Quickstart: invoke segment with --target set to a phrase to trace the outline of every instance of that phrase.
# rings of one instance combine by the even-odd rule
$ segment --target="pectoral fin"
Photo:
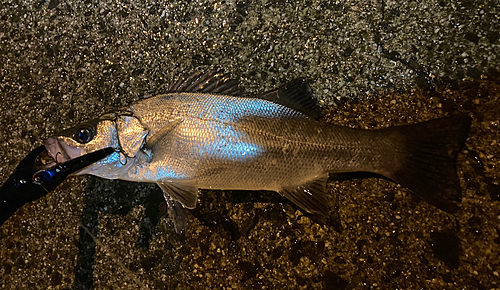
[[[196,205],[198,193],[198,188],[195,182],[190,180],[177,180],[173,181],[169,180],[159,180],[157,182],[158,186],[174,200],[179,202],[181,204],[186,208],[191,209],[195,209]]]
[[[326,174],[299,186],[289,187],[282,188],[279,192],[281,195],[289,199],[297,205],[303,209],[310,213],[316,213],[320,214],[324,216],[329,216],[330,212],[327,199],[325,194],[328,175]]]
[[[175,231],[179,234],[181,234],[185,229],[187,224],[186,217],[186,211],[179,202],[175,201],[164,191],[163,192],[163,193],[168,209],[170,215],[171,215],[174,225]]]
[[[152,148],[156,143],[175,129],[182,121],[182,119],[177,119],[167,124],[158,132],[152,136],[147,140],[145,147],[148,148]]]

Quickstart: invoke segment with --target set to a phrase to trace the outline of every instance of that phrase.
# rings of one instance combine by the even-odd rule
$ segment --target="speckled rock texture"
[[[322,121],[367,129],[414,123],[453,114],[468,114],[473,120],[469,139],[457,163],[463,194],[460,212],[450,215],[414,198],[409,191],[387,180],[373,177],[332,175],[327,191],[333,213],[328,219],[307,215],[276,193],[203,191],[197,208],[192,211],[187,231],[182,235],[176,234],[157,185],[105,180],[93,177],[72,177],[44,198],[23,207],[0,228],[0,289],[500,289],[500,39],[499,1],[287,1],[219,1],[186,1],[6,0],[0,2],[0,182],[4,182],[22,158],[51,134],[147,97],[162,93],[178,76],[215,66],[231,73],[248,93],[263,92],[298,77],[307,77],[324,111]]]

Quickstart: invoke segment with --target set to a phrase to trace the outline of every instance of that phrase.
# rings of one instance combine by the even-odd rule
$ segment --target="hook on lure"
[[[69,175],[84,168],[116,151],[114,148],[108,147],[79,157],[68,161],[64,163],[57,164],[47,169],[37,171],[32,177],[33,183],[39,185],[43,187],[50,185],[57,179],[65,179]]]
[[[12,215],[25,204],[41,197],[52,191],[63,182],[66,177],[98,161],[115,152],[115,149],[110,147],[93,152],[68,161],[64,163],[60,163],[43,170],[34,169],[37,158],[46,150],[44,146],[39,146],[29,153],[20,163],[15,170],[0,189],[0,226]]]

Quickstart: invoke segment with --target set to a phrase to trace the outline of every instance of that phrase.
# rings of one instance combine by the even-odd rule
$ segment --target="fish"
[[[365,130],[323,123],[320,119],[321,111],[306,79],[299,78],[274,90],[259,94],[241,96],[238,83],[219,72],[198,72],[189,77],[180,79],[163,94],[143,99],[128,106],[68,129],[44,142],[45,147],[57,162],[64,162],[106,147],[114,147],[115,153],[79,171],[79,175],[88,174],[110,179],[155,183],[161,188],[169,209],[172,214],[176,231],[182,232],[186,225],[184,209],[192,209],[196,206],[200,189],[227,190],[276,191],[310,214],[329,215],[330,209],[325,192],[330,173],[368,172],[380,175],[400,184],[430,204],[449,213],[458,212],[461,193],[455,160],[467,140],[471,121],[468,116],[456,115],[421,123],[374,130]]]

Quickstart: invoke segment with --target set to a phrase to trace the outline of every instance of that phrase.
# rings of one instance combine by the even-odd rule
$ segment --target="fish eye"
[[[94,133],[92,129],[87,127],[88,126],[82,126],[77,128],[74,134],[74,140],[82,144],[84,144],[90,142],[94,137]]]

